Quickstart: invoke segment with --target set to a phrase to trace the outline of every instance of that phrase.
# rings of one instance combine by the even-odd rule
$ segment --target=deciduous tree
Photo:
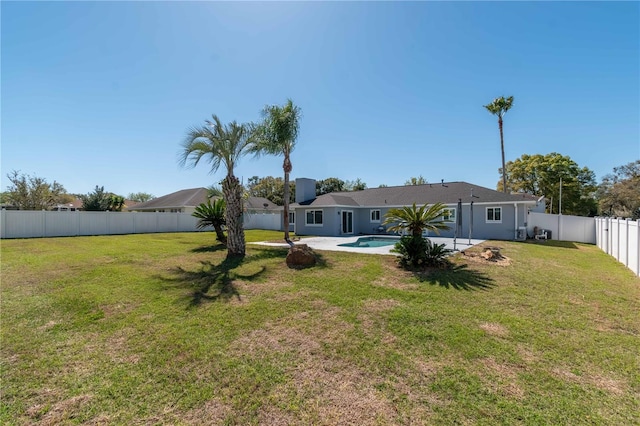
[[[284,205],[284,179],[280,177],[267,176],[262,178],[254,176],[247,180],[247,191],[249,196],[262,197],[267,199],[277,205]],[[293,202],[295,199],[295,182],[289,182],[290,189],[289,202]]]
[[[421,185],[426,184],[428,183],[426,179],[421,175],[417,177],[412,177],[405,182],[404,184],[405,186],[416,185]]]
[[[124,206],[124,197],[105,191],[104,186],[100,187],[96,185],[95,190],[85,195],[80,195],[79,197],[83,203],[82,208],[86,211],[115,211],[120,212]]]
[[[349,181],[349,180],[345,181],[344,186],[347,191],[358,191],[363,190],[367,188],[367,184],[364,182],[359,178],[357,178],[357,179],[353,181]]]
[[[597,195],[600,214],[610,216],[640,219],[640,159],[622,166],[615,167],[612,174],[605,175],[598,189]]]
[[[590,216],[596,214],[597,208],[595,197],[596,185],[594,173],[586,167],[581,167],[569,157],[554,152],[546,155],[537,154],[533,155],[524,154],[514,161],[507,162],[505,176],[509,185],[508,190],[515,192],[526,193],[538,196],[544,196],[547,200],[547,211],[551,213],[558,213],[561,203],[563,214]],[[498,190],[503,189],[504,180],[497,184]],[[560,200],[560,183],[562,179],[562,200]]]
[[[149,193],[141,192],[137,192],[135,193],[131,193],[127,195],[127,199],[132,200],[130,201],[140,202],[140,203],[148,201],[154,198],[155,198],[155,196]]]
[[[325,179],[316,181],[316,195],[318,196],[329,193],[336,192],[340,192],[345,191],[345,182],[338,178],[331,177]]]
[[[7,190],[4,194],[5,202],[9,203],[22,210],[47,210],[57,204],[62,203],[68,200],[68,194],[62,185],[55,181],[50,184],[43,178],[22,174],[15,170],[6,175],[11,183]]]

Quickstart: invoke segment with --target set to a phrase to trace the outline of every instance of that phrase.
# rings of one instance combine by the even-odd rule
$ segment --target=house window
[[[323,211],[321,210],[307,210],[306,213],[306,220],[305,224],[309,226],[322,226],[323,224]]]
[[[501,207],[488,207],[490,208],[486,208],[486,222],[489,223],[501,223],[502,221],[501,211]]]
[[[288,214],[289,220],[289,224],[291,224],[295,223],[295,212],[291,211]]]
[[[380,217],[381,217],[380,213],[381,213],[379,209],[375,209],[377,210],[370,210],[370,221],[374,223],[378,223],[381,221]]]
[[[443,210],[442,221],[445,222],[455,222],[456,218],[456,209],[454,208],[447,208]]]

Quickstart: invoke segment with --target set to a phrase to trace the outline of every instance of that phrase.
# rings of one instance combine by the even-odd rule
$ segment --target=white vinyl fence
[[[40,211],[0,210],[0,238],[24,238],[74,236],[149,233],[192,232],[199,231],[196,227],[197,219],[187,213],[153,212],[128,212]],[[280,214],[247,214],[245,218],[245,229],[269,229],[280,230]],[[203,230],[211,230],[210,227]]]
[[[598,217],[596,220],[596,228],[597,246],[633,271],[636,275],[640,276],[640,220],[635,221],[628,219],[604,217]]]
[[[244,219],[244,228],[248,229],[281,230],[282,230],[282,216],[279,212],[277,213],[259,213],[251,213],[245,214]]]
[[[595,218],[591,217],[585,217],[531,212],[528,214],[527,227],[527,231],[530,236],[534,235],[534,227],[546,230],[551,232],[551,239],[555,240],[579,242],[592,244],[596,244],[596,233]]]

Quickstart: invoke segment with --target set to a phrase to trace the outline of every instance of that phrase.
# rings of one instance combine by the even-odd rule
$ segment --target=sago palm
[[[385,215],[385,219],[382,225],[392,225],[387,229],[392,232],[401,232],[406,230],[413,236],[421,236],[424,229],[437,232],[448,229],[450,227],[444,223],[442,219],[445,205],[441,203],[437,203],[430,206],[427,204],[417,207],[415,202],[412,206],[390,209]]]
[[[238,179],[234,174],[234,169],[240,158],[250,152],[253,141],[249,126],[235,122],[223,125],[217,116],[213,114],[212,121],[206,120],[206,125],[189,129],[183,143],[179,161],[182,166],[195,167],[203,158],[211,164],[211,173],[215,173],[223,165],[226,169],[226,175],[222,182],[222,188],[226,205],[225,216],[227,227],[227,242],[228,256],[245,256],[246,246],[243,224],[243,212],[242,199],[243,189]]]
[[[222,227],[226,225],[225,214],[225,202],[223,198],[219,198],[214,201],[210,199],[196,207],[192,216],[199,219],[196,226],[200,229],[210,226],[212,226],[216,233],[217,240],[226,245],[226,239]]]
[[[513,95],[507,98],[503,97],[496,98],[489,104],[484,106],[489,112],[498,117],[501,147],[502,163],[502,170],[503,192],[508,192],[506,177],[505,157],[503,133],[503,115],[513,106]]]
[[[283,201],[284,205],[284,237],[287,242],[290,242],[289,235],[289,204],[290,194],[289,175],[292,170],[292,166],[290,155],[295,146],[299,131],[299,122],[301,115],[301,109],[293,104],[292,100],[288,99],[284,106],[272,105],[265,106],[262,112],[263,122],[258,125],[255,131],[257,142],[253,149],[256,155],[266,154],[271,155],[283,155],[284,187]]]

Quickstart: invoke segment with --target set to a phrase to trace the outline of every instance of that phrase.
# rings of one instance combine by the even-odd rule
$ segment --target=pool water
[[[372,247],[380,247],[393,245],[400,240],[398,237],[360,237],[356,242],[350,243],[339,244],[339,246],[348,247],[359,247],[363,248]]]

